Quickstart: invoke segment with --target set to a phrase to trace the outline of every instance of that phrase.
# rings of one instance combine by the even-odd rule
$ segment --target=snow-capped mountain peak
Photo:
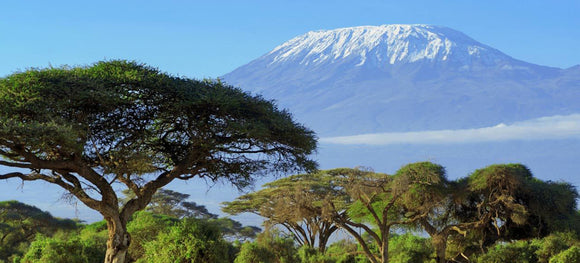
[[[449,28],[426,25],[385,25],[353,27],[324,31],[312,31],[287,41],[270,52],[223,76],[226,82],[280,101],[282,106],[290,108],[302,120],[321,134],[332,135],[394,131],[469,128],[475,125],[492,125],[546,116],[575,113],[580,107],[578,100],[578,68],[562,69],[541,66],[514,59],[493,48],[478,42],[464,34]]]
[[[510,58],[497,50],[482,44],[457,31],[448,28],[426,25],[398,25],[367,26],[353,27],[322,31],[312,31],[292,39],[277,47],[264,57],[270,59],[270,64],[282,63],[291,61],[303,65],[319,65],[339,61],[349,61],[359,66],[371,62],[379,65],[403,63],[410,63],[424,60],[437,61],[451,61],[469,65],[473,60],[477,60],[486,65],[491,65]]]

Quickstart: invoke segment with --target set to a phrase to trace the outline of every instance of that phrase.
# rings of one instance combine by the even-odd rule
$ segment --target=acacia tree
[[[265,225],[280,225],[290,232],[300,246],[316,247],[323,254],[330,237],[338,228],[329,218],[323,217],[323,210],[324,200],[334,197],[336,193],[319,173],[314,174],[301,174],[279,179],[273,182],[265,184],[264,189],[238,197],[235,201],[223,203],[222,211],[235,215],[246,212],[252,213],[266,218]]]
[[[19,178],[25,181],[43,180],[60,186],[89,207],[101,213],[106,221],[109,232],[105,262],[123,262],[131,239],[125,225],[132,214],[146,207],[156,190],[175,180],[185,180],[202,177],[213,180],[224,179],[241,188],[251,183],[253,176],[260,173],[277,172],[283,173],[315,168],[315,163],[308,158],[316,146],[314,133],[293,120],[288,112],[277,109],[273,102],[249,94],[220,82],[195,80],[168,75],[148,66],[126,61],[106,61],[85,67],[34,69],[10,75],[0,80],[0,165],[16,168],[13,172],[0,175],[0,179]],[[121,207],[113,186],[116,183],[130,189],[136,196]]]
[[[393,227],[411,224],[426,216],[428,212],[404,211],[403,204],[414,203],[415,207],[427,207],[433,203],[433,198],[442,189],[445,182],[443,167],[425,162],[410,164],[403,167],[394,175],[376,173],[369,170],[342,168],[290,176],[265,185],[265,189],[239,197],[235,202],[225,203],[224,211],[231,213],[251,212],[263,216],[271,223],[279,224],[287,228],[301,245],[313,246],[315,234],[319,234],[319,250],[323,252],[328,237],[340,227],[346,231],[356,239],[371,262],[388,262],[388,246],[389,236]],[[369,235],[369,240],[379,249],[379,255],[375,255],[371,250],[371,245],[364,236]]]
[[[391,230],[395,227],[401,227],[413,224],[428,214],[417,211],[404,211],[404,203],[414,203],[418,206],[431,206],[432,192],[437,192],[442,188],[445,181],[443,169],[441,166],[426,162],[409,164],[399,169],[395,175],[388,175],[360,169],[338,169],[325,171],[329,179],[336,188],[341,190],[342,194],[328,202],[325,211],[326,215],[332,218],[335,223],[344,229],[358,241],[369,260],[374,263],[381,262],[388,262],[388,243]],[[377,247],[379,251],[378,255],[373,254],[362,233],[357,229],[362,229],[367,234]]]
[[[568,231],[572,228],[575,209],[575,200],[578,196],[575,190],[568,184],[564,183],[544,182],[534,178],[529,170],[521,164],[498,164],[479,169],[467,177],[452,182],[448,182],[438,191],[421,191],[429,201],[424,206],[412,200],[403,203],[404,210],[408,213],[427,213],[427,216],[420,218],[416,223],[431,236],[432,244],[437,254],[437,262],[447,262],[446,253],[449,237],[456,244],[464,248],[457,251],[457,255],[467,259],[469,254],[464,251],[470,240],[476,240],[480,251],[500,240],[526,239],[544,236],[552,231]]]
[[[449,216],[450,208],[449,204],[453,202],[453,195],[456,193],[452,190],[455,183],[447,181],[445,169],[440,165],[429,162],[419,162],[402,167],[396,175],[418,181],[411,185],[411,189],[399,200],[400,213],[408,217],[416,219],[412,224],[422,227],[431,237],[431,242],[437,254],[438,262],[444,262],[444,254],[445,246],[443,246],[443,252],[440,251],[441,243],[447,243],[447,237],[451,231],[455,230],[453,226],[440,228],[439,222],[447,222],[455,220]]]
[[[458,181],[466,193],[454,211],[456,220],[462,223],[456,225],[467,233],[455,237],[460,241],[466,236],[465,240],[476,239],[478,252],[485,252],[487,247],[500,240],[507,241],[522,239],[539,238],[557,231],[573,231],[575,226],[576,201],[578,197],[576,189],[568,183],[545,181],[534,178],[530,170],[522,164],[499,164],[486,167],[475,171],[467,177]]]

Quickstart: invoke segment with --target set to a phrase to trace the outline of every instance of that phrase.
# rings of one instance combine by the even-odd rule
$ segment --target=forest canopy
[[[466,177],[448,180],[443,166],[429,162],[419,162],[405,165],[392,175],[361,169],[340,168],[290,176],[264,185],[263,189],[238,197],[235,201],[223,203],[223,211],[233,214],[248,212],[262,216],[268,224],[281,226],[287,230],[299,245],[317,249],[319,253],[325,254],[329,235],[340,229],[349,234],[357,243],[361,251],[370,262],[389,262],[393,255],[389,244],[393,243],[390,239],[396,233],[411,231],[423,232],[429,236],[430,245],[434,254],[431,258],[437,262],[476,260],[497,244],[519,240],[539,239],[555,233],[571,233],[576,237],[580,232],[580,219],[576,204],[579,194],[572,185],[562,182],[543,181],[534,177],[528,168],[520,164],[504,164],[492,165],[475,171]]]

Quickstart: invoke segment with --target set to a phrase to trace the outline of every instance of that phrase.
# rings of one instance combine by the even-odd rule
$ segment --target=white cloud
[[[424,131],[366,134],[350,136],[321,138],[320,142],[324,143],[354,145],[378,145],[401,144],[443,144],[464,143],[487,142],[518,140],[536,140],[553,139],[580,138],[580,114],[571,114],[573,115],[544,117],[515,123],[507,125],[503,123],[492,127],[488,127],[472,129]]]

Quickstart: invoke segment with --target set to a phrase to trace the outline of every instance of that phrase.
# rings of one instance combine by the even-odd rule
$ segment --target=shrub
[[[235,263],[298,263],[299,259],[296,257],[297,251],[292,238],[284,236],[279,231],[271,230],[270,231],[266,231],[258,235],[255,241],[251,242],[247,242],[243,244],[239,253],[235,260]]]
[[[230,262],[230,255],[229,251],[234,248],[224,240],[218,226],[207,221],[187,218],[183,220],[165,232],[160,233],[155,240],[149,242],[144,245],[144,257],[137,262],[156,262],[160,263],[189,262],[213,262],[217,263],[226,262]]]
[[[43,235],[37,235],[36,239],[31,243],[30,247],[24,256],[19,261],[23,263],[51,263],[55,262],[64,263],[99,263],[103,262],[104,257],[106,250],[106,241],[107,237],[106,232],[94,232],[90,230],[84,230],[79,233],[75,232],[68,233],[60,232],[51,237],[47,237]]]
[[[580,247],[578,246],[573,246],[567,249],[568,250],[563,251],[552,258],[550,259],[549,263],[580,263]]]

